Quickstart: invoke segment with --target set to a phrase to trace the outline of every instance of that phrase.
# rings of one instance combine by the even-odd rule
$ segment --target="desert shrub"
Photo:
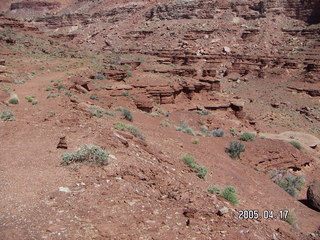
[[[16,119],[14,116],[13,112],[9,110],[4,110],[0,115],[0,119],[2,119],[4,121],[15,121]]]
[[[208,115],[211,113],[209,111],[205,110],[197,110],[196,113],[198,113],[200,115]]]
[[[188,124],[189,123],[183,122],[182,121],[178,127],[176,127],[177,132],[178,131],[180,131],[188,134],[195,135],[194,131],[193,130]]]
[[[83,146],[70,153],[66,152],[62,154],[61,164],[68,165],[72,163],[79,162],[88,162],[97,165],[101,165],[99,166],[105,165],[108,163],[108,159],[109,153],[98,146],[87,145],[83,145]]]
[[[129,92],[125,91],[126,92],[122,92],[121,95],[124,96],[129,96]]]
[[[294,215],[290,210],[287,215],[280,219],[288,223],[293,226],[296,225],[297,221]]]
[[[192,143],[195,144],[199,144],[199,139],[192,139]]]
[[[131,111],[127,110],[128,109],[123,109],[122,113],[126,120],[131,121],[133,121],[133,115],[132,117]]]
[[[105,111],[105,114],[111,116],[115,116],[117,114],[115,112],[109,111]]]
[[[221,190],[219,187],[215,186],[209,186],[207,190],[210,194],[220,194]]]
[[[115,128],[118,130],[127,131],[134,135],[134,136],[139,138],[143,140],[145,139],[145,136],[141,133],[139,129],[133,126],[119,122],[116,122],[115,124]]]
[[[293,146],[299,150],[301,150],[302,147],[300,143],[296,141],[290,141],[289,143],[293,145]]]
[[[212,194],[218,194],[222,197],[229,201],[230,202],[234,205],[236,205],[239,201],[236,193],[236,189],[232,186],[225,186],[224,189],[220,189],[222,188],[215,186],[211,186],[208,188],[208,192]]]
[[[103,74],[101,73],[97,73],[96,75],[95,73],[94,79],[101,80],[105,80],[105,78]]]
[[[226,152],[228,153],[231,158],[235,159],[239,158],[240,154],[240,153],[245,151],[245,147],[243,143],[239,141],[230,141],[229,143],[229,147],[226,148]]]
[[[91,95],[90,98],[92,100],[98,100],[99,98],[99,97],[95,95]]]
[[[103,116],[104,111],[105,112],[103,108],[96,106],[90,106],[89,108],[89,112],[94,116],[100,118],[104,117]]]
[[[39,101],[35,100],[34,99],[31,103],[33,104],[31,105],[35,105],[39,103]]]
[[[297,190],[300,191],[305,182],[304,178],[301,176],[294,176],[290,174],[286,174],[282,172],[280,172],[275,174],[270,178],[289,194],[294,197],[296,196],[297,192]]]
[[[234,205],[235,205],[239,202],[238,198],[236,194],[236,189],[232,186],[226,186],[220,193],[221,196],[230,202]]]
[[[254,141],[255,139],[255,134],[247,132],[245,132],[240,135],[240,139],[243,141]]]
[[[31,103],[33,101],[33,97],[31,96],[25,96],[25,99],[29,102]]]
[[[221,129],[216,129],[212,131],[211,130],[211,135],[215,137],[223,137],[224,135],[224,131]]]
[[[196,173],[199,178],[204,179],[205,179],[207,172],[208,171],[206,167],[202,166],[198,166],[196,169]]]
[[[205,124],[204,121],[198,121],[199,126],[200,125],[204,125]]]
[[[11,95],[8,101],[9,104],[19,104],[19,97],[18,99],[17,95],[13,94],[12,97]]]
[[[202,179],[205,179],[207,172],[207,168],[203,166],[200,166],[195,160],[193,156],[188,154],[183,157],[182,156],[182,161],[189,167],[193,169],[196,173],[197,176]]]
[[[133,76],[131,72],[127,72],[126,77],[129,78]]]
[[[230,134],[233,136],[237,136],[237,131],[233,128],[228,129],[230,130]]]

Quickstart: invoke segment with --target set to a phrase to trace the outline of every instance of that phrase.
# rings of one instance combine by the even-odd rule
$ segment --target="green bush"
[[[4,121],[15,121],[16,119],[14,116],[13,112],[9,110],[4,110],[0,115],[0,119],[2,119]]]
[[[232,186],[226,186],[220,193],[221,196],[230,202],[234,205],[235,205],[239,202],[238,198],[236,194],[236,189]]]
[[[192,135],[196,135],[191,127],[189,127],[188,123],[184,122],[181,122],[179,126],[177,127],[176,128],[177,131],[179,131]]]
[[[211,194],[220,194],[221,190],[219,187],[215,186],[209,186],[208,188],[208,192]]]
[[[255,134],[247,132],[245,132],[240,135],[240,139],[243,141],[254,141],[255,139]]]
[[[108,159],[109,153],[98,146],[84,145],[83,146],[70,153],[66,152],[62,154],[62,158],[61,163],[65,165],[68,165],[72,163],[79,162],[88,162],[96,165],[100,165],[100,166],[108,164]]]
[[[290,141],[290,144],[294,145],[293,146],[299,150],[301,150],[302,147],[300,143],[296,141]]]
[[[139,138],[143,140],[145,139],[145,136],[141,133],[139,129],[133,126],[125,124],[120,122],[116,122],[115,124],[115,128],[118,130],[127,131],[134,135],[134,136]]]
[[[182,156],[182,161],[189,167],[193,169],[196,173],[197,176],[202,179],[205,179],[207,172],[207,168],[203,166],[200,166],[195,160],[193,156],[188,154],[183,157]]]
[[[25,96],[25,99],[29,102],[31,103],[33,101],[33,97],[31,96]]]
[[[297,190],[300,191],[305,182],[304,178],[301,176],[295,176],[288,174],[286,175],[282,174],[279,174],[272,176],[272,180],[288,193],[292,196],[295,197],[297,193]]]
[[[292,211],[288,212],[287,216],[280,219],[288,223],[293,226],[296,225],[297,221],[293,213],[291,212]]]
[[[234,205],[236,205],[239,201],[236,193],[236,189],[232,186],[225,186],[224,189],[222,189],[216,186],[211,186],[208,188],[208,192],[212,194],[218,194],[222,197],[224,198],[230,202]]]
[[[103,113],[106,111],[102,108],[97,106],[90,106],[89,108],[89,112],[94,116],[100,118],[104,117],[103,116]]]
[[[199,144],[199,139],[192,139],[192,143],[195,144]]]
[[[216,129],[212,131],[211,130],[211,135],[214,137],[223,137],[224,135],[224,131],[221,129]]]
[[[123,109],[122,113],[126,120],[131,121],[133,121],[133,115],[132,117],[131,111],[127,110],[128,109]]]
[[[200,115],[208,115],[211,113],[209,111],[205,110],[196,110],[196,114],[197,113]]]
[[[245,147],[242,142],[238,141],[230,141],[229,143],[229,147],[226,148],[226,151],[232,159],[236,159],[239,158],[240,154],[240,153],[245,151]]]
[[[237,131],[233,128],[228,129],[230,130],[230,134],[233,136],[237,136],[238,135]]]
[[[10,98],[8,102],[10,103],[8,104],[19,104],[19,98],[17,96],[13,96],[11,97]]]

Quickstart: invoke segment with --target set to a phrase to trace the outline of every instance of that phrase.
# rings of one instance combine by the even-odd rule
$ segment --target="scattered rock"
[[[222,216],[228,213],[229,211],[227,207],[222,207],[224,208],[219,209],[217,213],[217,215]]]
[[[129,144],[127,140],[123,137],[117,133],[114,133],[114,134],[121,143],[127,147],[129,146]]]
[[[62,137],[60,137],[59,144],[58,142],[57,148],[66,149],[68,148],[66,140],[66,137],[64,136]]]
[[[59,190],[60,192],[71,193],[71,190],[67,187],[59,187]]]
[[[223,49],[223,52],[228,53],[232,52],[231,51],[231,49],[230,48],[225,46]]]
[[[308,201],[312,207],[313,207],[319,211],[320,211],[320,180],[318,179],[317,178],[308,188],[307,193],[307,197]]]

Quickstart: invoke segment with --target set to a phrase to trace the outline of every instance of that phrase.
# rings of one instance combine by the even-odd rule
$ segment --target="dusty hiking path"
[[[194,236],[205,240],[210,232],[214,238],[221,237],[227,232],[228,239],[255,239],[255,233],[261,237],[270,236],[280,225],[282,239],[291,239],[288,223],[278,220],[270,220],[266,222],[237,220],[237,211],[232,211],[222,218],[212,213],[224,206],[233,209],[253,209],[266,210],[293,209],[299,221],[298,229],[305,233],[315,231],[318,226],[319,214],[292,198],[262,173],[231,159],[225,154],[224,150],[230,138],[213,138],[199,137],[200,143],[196,146],[190,142],[195,137],[178,132],[173,128],[160,127],[159,123],[166,117],[156,118],[138,112],[134,113],[134,125],[140,128],[147,137],[147,147],[134,139],[130,140],[129,148],[125,148],[114,136],[113,123],[119,119],[115,116],[104,119],[89,117],[76,109],[70,103],[69,97],[63,94],[59,97],[47,99],[48,92],[44,90],[52,84],[51,80],[60,80],[67,81],[67,72],[50,72],[36,76],[24,84],[15,86],[15,92],[20,98],[21,103],[10,107],[18,120],[11,122],[1,122],[1,207],[1,239],[83,239],[135,239],[139,236],[177,239]],[[55,149],[60,136],[67,136],[69,151],[84,144],[94,144],[102,146],[115,155],[108,166],[101,168],[84,166],[62,167],[60,163],[61,150]],[[211,185],[235,185],[238,190],[240,203],[236,208],[220,198],[207,196],[206,189]],[[181,161],[181,156],[188,153],[194,155],[198,163],[209,168],[207,181],[200,180]],[[170,121],[176,123],[187,117],[192,119],[198,116],[178,112],[172,114]],[[183,214],[189,207],[198,213],[191,220],[191,227],[185,227],[186,218]],[[33,106],[23,97],[35,95],[39,103]],[[58,187],[68,187],[72,193],[59,192]],[[239,236],[239,232],[247,228],[251,231]],[[201,235],[196,234],[192,227],[201,229]],[[207,213],[214,221],[204,220]],[[50,110],[57,113],[53,116],[49,115]],[[248,152],[248,159],[255,152]],[[73,71],[78,72],[85,70],[81,68]],[[259,144],[262,139],[251,145]]]

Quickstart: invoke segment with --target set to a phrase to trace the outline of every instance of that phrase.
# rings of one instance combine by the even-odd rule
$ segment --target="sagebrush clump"
[[[300,143],[296,141],[290,141],[289,143],[299,150],[301,150],[302,147]]]
[[[14,113],[12,111],[8,110],[4,110],[0,115],[0,119],[2,119],[4,121],[14,121],[17,119],[14,117]]]
[[[207,171],[208,171],[206,167],[199,165],[195,160],[193,156],[188,154],[182,157],[182,161],[189,167],[195,171],[197,176],[202,179],[205,179],[206,177]]]
[[[214,137],[223,137],[224,135],[224,131],[221,129],[216,129],[212,131],[211,130],[211,135]]]
[[[229,147],[226,148],[226,151],[232,159],[236,159],[240,157],[241,152],[243,152],[245,151],[245,147],[243,143],[239,141],[230,141],[229,143]]]
[[[129,132],[134,135],[134,136],[139,138],[143,140],[145,140],[145,136],[141,133],[139,129],[131,125],[125,124],[121,122],[116,122],[115,124],[115,128],[118,130],[128,131]]]
[[[83,146],[77,149],[70,153],[66,152],[62,154],[61,164],[68,165],[72,163],[81,162],[86,162],[100,166],[108,164],[108,161],[109,153],[105,150],[98,146],[88,145],[83,145]]]
[[[247,132],[245,132],[240,135],[240,139],[243,141],[254,141],[255,139],[255,134]]]
[[[289,194],[294,197],[297,195],[297,191],[300,191],[305,182],[304,178],[301,176],[294,176],[290,174],[285,174],[287,173],[281,171],[274,174],[271,177],[272,180]]]
[[[208,192],[212,194],[218,194],[222,197],[229,201],[230,202],[234,205],[238,204],[239,200],[236,193],[236,188],[235,188],[232,186],[226,186],[222,189],[219,187],[215,186],[211,186],[208,188]]]

